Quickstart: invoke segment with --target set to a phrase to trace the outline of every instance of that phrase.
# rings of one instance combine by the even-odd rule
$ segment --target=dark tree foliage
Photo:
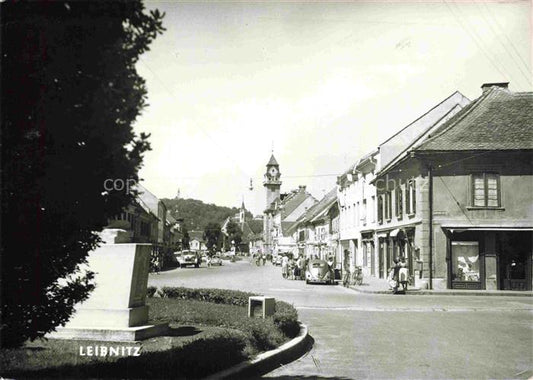
[[[162,199],[162,200],[173,217],[178,218],[182,218],[186,227],[191,231],[194,230],[204,230],[208,223],[217,223],[222,225],[226,219],[231,216],[235,216],[240,210],[237,208],[232,208],[205,203],[200,200],[179,198],[181,199]],[[254,216],[248,211],[246,211],[246,217],[250,220]]]
[[[26,340],[42,336],[68,320],[75,303],[85,299],[92,288],[91,275],[78,272],[87,255],[99,242],[97,232],[133,198],[124,191],[104,191],[104,180],[109,179],[136,180],[144,152],[149,148],[146,134],[134,135],[132,124],[145,106],[146,92],[144,80],[136,73],[135,64],[154,38],[163,31],[161,14],[157,11],[145,13],[142,1],[115,0],[111,1],[69,2],[52,1],[32,2],[6,2],[1,5],[1,119],[2,127],[1,220],[2,246],[1,279],[2,315],[0,335],[2,346],[16,346]]]
[[[242,232],[238,224],[233,221],[229,221],[226,227],[226,232],[228,236],[227,241],[228,245],[227,249],[231,248],[231,247],[232,241],[237,249],[240,245],[242,241]]]
[[[204,230],[204,239],[206,242],[206,246],[211,254],[212,253],[221,248],[222,233],[220,225],[217,223],[208,223]]]
[[[184,249],[190,249],[190,236],[186,227],[183,228],[182,247]]]

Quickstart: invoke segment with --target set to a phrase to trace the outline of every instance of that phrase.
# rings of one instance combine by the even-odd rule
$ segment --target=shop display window
[[[454,241],[452,244],[452,281],[471,282],[480,282],[479,247],[479,243],[471,241]]]

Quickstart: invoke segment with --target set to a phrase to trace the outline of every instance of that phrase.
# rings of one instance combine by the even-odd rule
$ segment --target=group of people
[[[403,257],[398,257],[393,260],[394,264],[389,272],[387,280],[390,287],[393,291],[394,294],[406,292],[409,279],[409,275],[406,262],[405,261],[405,257],[401,256]],[[401,290],[399,289],[401,285]]]
[[[300,256],[296,259],[292,257],[289,258],[287,255],[283,255],[281,263],[282,275],[284,278],[296,280],[303,280],[305,276],[305,269],[308,263],[308,259]]]

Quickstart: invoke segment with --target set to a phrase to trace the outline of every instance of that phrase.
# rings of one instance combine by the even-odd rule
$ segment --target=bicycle
[[[362,268],[359,266],[357,266],[352,274],[351,280],[351,284],[357,285],[359,286],[363,284],[363,275]]]

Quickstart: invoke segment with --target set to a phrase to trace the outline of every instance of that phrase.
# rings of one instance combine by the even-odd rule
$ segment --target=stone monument
[[[64,327],[57,327],[55,332],[48,334],[47,338],[60,339],[82,339],[106,341],[136,341],[163,334],[168,330],[168,324],[148,325],[148,307],[145,303],[151,248],[151,244],[115,243],[119,241],[124,241],[124,234],[119,230],[105,230],[101,235],[105,243],[91,252],[88,257],[88,268],[95,273],[95,288],[87,300],[77,305],[75,313]]]

